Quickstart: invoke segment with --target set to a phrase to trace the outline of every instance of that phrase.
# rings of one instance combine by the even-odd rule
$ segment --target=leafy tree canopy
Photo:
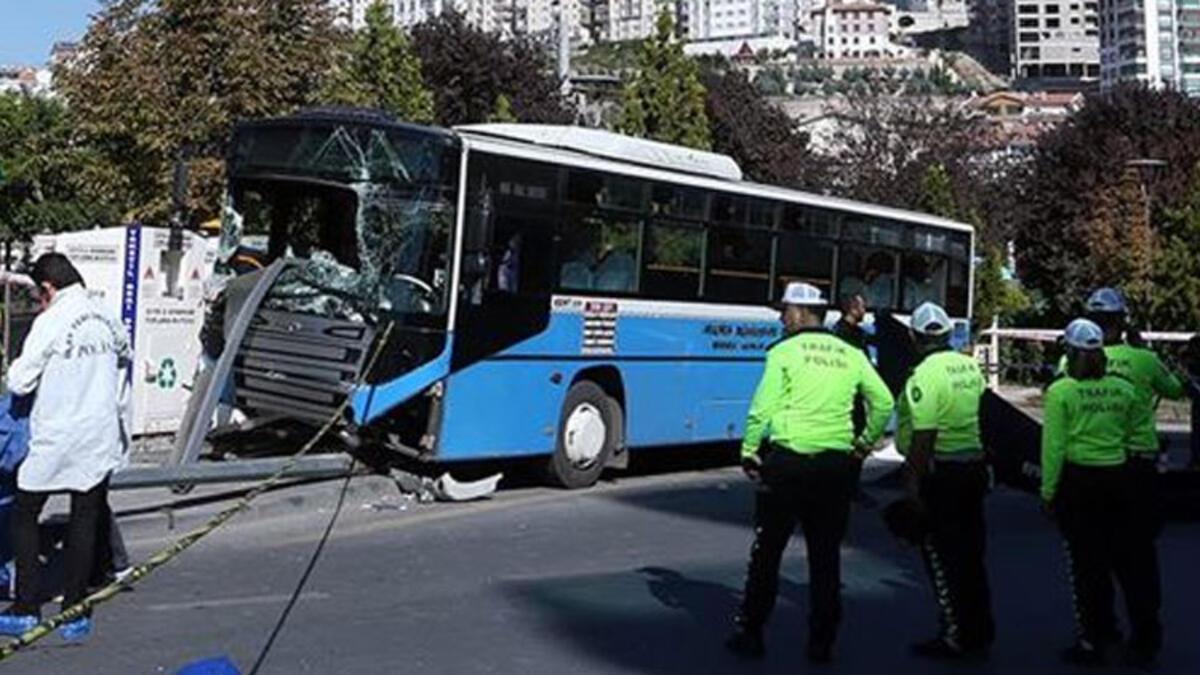
[[[92,149],[106,169],[98,172],[103,180],[96,187],[102,198],[122,218],[163,222],[170,209],[170,183],[175,160],[185,148],[191,163],[190,205],[194,220],[208,219],[219,210],[223,181],[223,158],[233,125],[240,120],[285,114],[314,101],[343,39],[334,25],[330,5],[324,0],[112,0],[97,14],[81,43],[79,55],[55,72],[56,84],[69,110],[73,142]]]
[[[364,28],[354,33],[340,56],[322,97],[326,102],[380,109],[405,121],[422,124],[433,123],[435,116],[433,93],[425,86],[420,61],[415,55],[404,32],[394,23],[389,5],[380,0],[376,0],[367,9]]]
[[[675,36],[673,18],[665,6],[658,16],[655,34],[643,42],[638,58],[638,71],[626,84],[623,94],[623,111],[620,127],[627,134],[700,149],[709,149],[712,144],[711,134],[705,110],[705,90],[701,82],[697,63],[684,54],[682,44]]]
[[[575,119],[575,111],[563,94],[547,46],[525,36],[506,40],[468,25],[461,15],[448,12],[415,27],[412,32],[413,48],[420,59],[426,84],[434,93],[436,121],[443,126],[485,122],[497,115],[500,96],[505,96],[512,119],[522,122],[567,124]]]
[[[1164,328],[1163,319],[1154,319],[1155,307],[1178,319],[1183,309],[1161,297],[1166,290],[1154,282],[1156,262],[1183,255],[1170,242],[1186,242],[1188,202],[1200,152],[1200,107],[1177,92],[1155,91],[1139,86],[1125,86],[1105,96],[1090,96],[1080,110],[1040,140],[1028,177],[1020,187],[1023,205],[1014,222],[1018,270],[1026,284],[1040,291],[1047,300],[1046,321],[1057,325],[1080,312],[1087,293],[1098,285],[1122,286],[1135,302],[1134,315]],[[1142,175],[1127,162],[1141,157],[1165,160],[1165,168],[1156,175]],[[1179,272],[1194,274],[1200,270],[1185,264]],[[1151,196],[1153,207],[1148,214],[1146,196]]]

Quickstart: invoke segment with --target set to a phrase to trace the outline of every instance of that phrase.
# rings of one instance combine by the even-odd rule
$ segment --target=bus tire
[[[619,406],[602,388],[589,380],[574,383],[568,391],[561,411],[555,452],[550,459],[548,467],[549,478],[552,483],[563,488],[574,489],[589,487],[597,481],[621,439]]]

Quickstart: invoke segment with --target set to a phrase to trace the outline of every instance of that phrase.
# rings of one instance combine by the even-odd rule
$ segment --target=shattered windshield
[[[447,310],[450,236],[454,222],[458,152],[440,135],[408,130],[381,130],[364,126],[302,126],[251,128],[238,135],[230,162],[231,187],[224,217],[220,256],[228,268],[238,269],[238,261],[255,260],[263,266],[280,257],[296,262],[284,270],[263,304],[268,308],[374,322],[383,314],[442,315]]]
[[[319,178],[340,183],[375,182],[379,183],[436,184],[446,178],[446,152],[453,148],[448,138],[435,132],[401,128],[381,128],[373,126],[318,122],[292,123],[249,126],[236,135],[229,161],[230,175],[273,174]]]

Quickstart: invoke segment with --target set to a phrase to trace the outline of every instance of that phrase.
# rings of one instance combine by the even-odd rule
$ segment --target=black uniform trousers
[[[70,513],[66,540],[63,608],[69,607],[85,598],[96,552],[99,519],[106,508],[108,483],[107,479],[86,492],[70,492]],[[51,493],[18,490],[13,521],[13,532],[17,579],[16,601],[12,607],[14,613],[25,615],[38,614],[42,599],[41,578],[39,517]]]
[[[919,490],[928,515],[927,522],[929,529],[922,546],[922,553],[940,611],[941,638],[965,649],[987,648],[994,640],[995,630],[991,606],[990,589],[985,562],[986,546],[986,527],[984,509],[984,499],[989,489],[989,475],[984,461],[957,462],[935,461],[931,471],[924,476]]]
[[[834,642],[842,614],[840,567],[841,545],[847,530],[851,497],[854,489],[853,459],[846,452],[830,451],[809,455],[802,455],[783,448],[774,447],[769,451],[762,468],[763,485],[757,496],[755,520],[755,538],[751,551],[744,599],[738,618],[739,624],[750,630],[760,630],[768,619],[774,607],[778,590],[781,559],[797,523],[801,526],[805,539],[809,569],[810,614],[809,619],[810,642],[829,646]]]
[[[99,516],[97,525],[99,529],[96,542],[96,549],[90,582],[92,587],[100,587],[108,584],[116,572],[126,569],[130,566],[128,553],[114,513],[106,501]]]
[[[1128,576],[1133,586],[1122,583],[1132,632],[1129,646],[1147,653],[1157,653],[1162,644],[1161,606],[1162,602],[1161,577],[1158,555],[1158,538],[1162,531],[1164,519],[1164,507],[1156,457],[1152,454],[1133,455],[1127,464],[1133,520],[1127,537],[1119,548],[1116,561],[1118,575]]]
[[[1157,560],[1146,555],[1145,544],[1149,539],[1141,532],[1147,513],[1137,506],[1136,470],[1127,466],[1099,467],[1068,464],[1064,466],[1055,506],[1066,543],[1076,617],[1080,639],[1094,646],[1112,644],[1120,638],[1114,607],[1115,597],[1113,577],[1122,588],[1133,633],[1131,647],[1154,652],[1162,641],[1158,615],[1159,598]]]

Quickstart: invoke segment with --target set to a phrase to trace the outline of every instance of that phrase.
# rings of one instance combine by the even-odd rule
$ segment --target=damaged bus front
[[[251,419],[322,425],[347,400],[351,405],[337,432],[348,442],[390,447],[410,457],[448,462],[543,457],[551,480],[566,487],[583,487],[642,448],[734,441],[740,437],[763,360],[780,327],[774,305],[790,281],[806,281],[833,297],[849,291],[865,295],[872,313],[902,316],[926,300],[945,306],[964,339],[969,331],[973,231],[965,223],[747,182],[730,157],[590,129],[524,124],[487,124],[446,131],[398,124],[386,117],[332,110],[249,124],[237,131],[228,162],[229,188],[220,256],[224,268],[262,267],[232,278],[215,304],[205,349],[214,362],[192,419],[210,420],[220,397]],[[187,434],[183,461],[192,461],[205,436],[197,424]]]
[[[351,400],[340,434],[353,444],[363,434],[416,455],[437,411],[433,396],[418,396],[445,375],[447,368],[453,249],[462,151],[460,142],[449,132],[400,124],[367,114],[317,111],[288,118],[244,124],[236,131],[228,161],[228,193],[223,218],[217,270],[229,278],[211,310],[204,341],[225,401],[249,417],[249,426],[282,419],[317,426],[330,419],[347,397]],[[375,351],[379,357],[370,372],[363,372]],[[248,320],[239,328],[234,318],[244,311]],[[389,325],[387,344],[378,345]]]

